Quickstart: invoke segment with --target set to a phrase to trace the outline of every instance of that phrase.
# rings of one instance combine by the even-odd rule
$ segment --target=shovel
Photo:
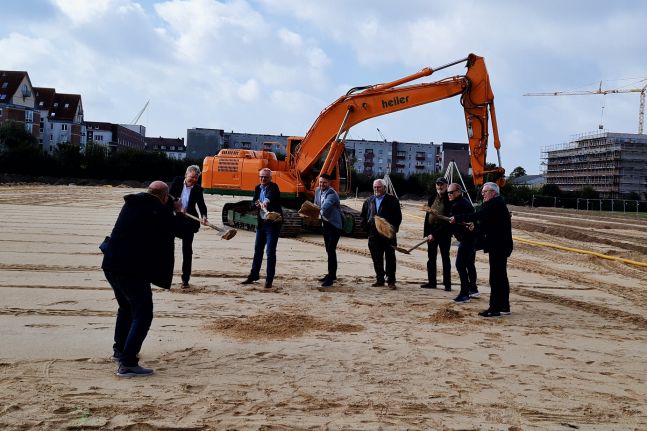
[[[410,254],[413,250],[419,247],[427,242],[427,241],[426,237],[425,239],[418,243],[412,247],[407,249],[407,248],[397,246],[393,246],[396,251],[406,254]]]
[[[215,225],[210,223],[206,223],[206,225],[216,230],[221,233],[224,232],[221,237],[222,239],[229,240],[235,236],[238,230],[234,229],[227,229],[221,228]],[[201,223],[203,223],[202,220],[188,213],[184,213],[184,215],[188,217]]]

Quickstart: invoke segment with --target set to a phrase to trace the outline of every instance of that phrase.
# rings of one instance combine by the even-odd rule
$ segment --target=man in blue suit
[[[332,286],[333,282],[337,279],[337,263],[336,248],[342,232],[343,224],[343,218],[338,194],[330,185],[331,177],[327,174],[322,174],[319,178],[319,186],[315,192],[314,204],[320,207],[320,217],[322,221],[323,236],[328,259],[328,271],[326,275],[320,279],[322,288]]]

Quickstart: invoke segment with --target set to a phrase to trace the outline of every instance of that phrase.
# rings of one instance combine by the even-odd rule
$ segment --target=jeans
[[[323,223],[323,236],[328,259],[328,271],[327,275],[332,278],[336,278],[337,272],[337,261],[336,248],[341,235],[341,231],[331,224],[325,221]]]
[[[460,295],[466,296],[471,292],[477,291],[476,280],[477,277],[475,265],[476,250],[473,241],[463,241],[458,243],[457,253],[456,257],[455,266],[460,278]]]
[[[489,309],[493,311],[509,311],[510,307],[509,302],[509,283],[507,273],[507,254],[491,250],[488,252],[489,258],[489,264],[490,268],[489,275],[489,282],[491,289],[490,302]]]
[[[377,235],[376,237],[369,237],[368,244],[376,275],[377,281],[381,283],[385,283],[385,276],[388,283],[396,283],[396,259],[394,246],[397,244],[395,240],[390,240]]]
[[[446,289],[451,289],[451,263],[450,256],[451,236],[443,236],[428,243],[428,255],[427,268],[429,284],[433,286],[437,285],[436,277],[437,265],[437,255],[438,249],[440,249],[443,271],[443,284]]]
[[[182,254],[183,258],[182,265],[182,280],[184,283],[188,283],[190,279],[192,270],[192,256],[193,252],[192,248],[192,244],[194,237],[194,232],[185,232],[182,237]]]
[[[103,271],[114,292],[118,305],[114,337],[113,349],[121,354],[120,361],[123,366],[132,367],[138,365],[138,354],[149,330],[153,317],[153,309],[152,292],[150,283],[142,279],[118,274],[105,270]]]
[[[272,222],[263,221],[259,223],[256,233],[254,254],[250,276],[258,280],[262,263],[264,250],[266,247],[267,260],[266,283],[272,284],[275,275],[276,257],[276,249],[280,232],[281,224]]]

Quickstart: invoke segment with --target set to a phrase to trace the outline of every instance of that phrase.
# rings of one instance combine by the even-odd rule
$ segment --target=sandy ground
[[[460,430],[647,430],[647,268],[518,242],[509,263],[512,315],[496,319],[481,319],[476,313],[485,308],[489,297],[486,256],[479,252],[477,263],[482,297],[467,304],[452,304],[459,281],[454,272],[454,293],[418,288],[426,278],[424,249],[398,256],[398,291],[370,287],[374,276],[364,239],[341,238],[339,280],[334,288],[320,292],[316,279],[325,273],[326,258],[320,235],[279,240],[276,289],[239,285],[250,269],[254,233],[240,231],[232,241],[221,240],[216,230],[203,230],[195,236],[193,289],[179,290],[178,264],[173,290],[154,289],[155,319],[140,356],[142,364],[156,369],[155,376],[136,379],[117,378],[110,357],[116,303],[100,268],[99,242],[112,228],[127,188],[15,185],[0,188],[0,428],[11,430],[105,429],[114,430],[225,430],[379,429]],[[553,243],[647,263],[647,223],[631,215],[614,217],[547,209],[513,208],[514,237]],[[405,202],[400,244],[413,245],[421,235],[422,215],[419,202]],[[212,222],[220,223],[219,214],[226,197],[206,196]],[[359,207],[362,202],[350,200],[349,205]]]

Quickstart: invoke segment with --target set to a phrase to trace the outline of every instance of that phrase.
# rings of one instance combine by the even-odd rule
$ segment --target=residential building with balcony
[[[24,126],[25,130],[37,139],[39,138],[40,111],[35,108],[35,100],[34,89],[31,83],[28,73],[24,71],[4,71],[0,70],[0,124],[10,121],[18,123]]]

